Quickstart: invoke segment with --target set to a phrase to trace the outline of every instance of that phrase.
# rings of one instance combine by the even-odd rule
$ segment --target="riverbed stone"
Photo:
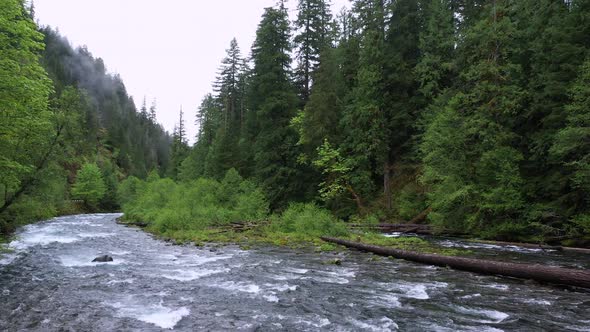
[[[114,259],[110,256],[106,255],[102,255],[95,258],[92,262],[112,262],[113,260]]]

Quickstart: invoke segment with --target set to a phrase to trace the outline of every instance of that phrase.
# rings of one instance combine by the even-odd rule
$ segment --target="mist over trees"
[[[102,59],[93,57],[86,48],[73,49],[64,37],[49,27],[38,28],[33,20],[34,13],[19,0],[7,0],[0,4],[0,197],[0,232],[9,231],[21,223],[78,211],[70,199],[85,199],[89,208],[114,211],[119,206],[116,195],[118,182],[128,175],[145,177],[150,170],[166,171],[169,163],[171,139],[161,126],[155,122],[155,103],[148,113],[138,112],[133,100],[129,97],[120,76],[108,74]],[[81,170],[82,165],[95,165],[92,169],[87,167]]]

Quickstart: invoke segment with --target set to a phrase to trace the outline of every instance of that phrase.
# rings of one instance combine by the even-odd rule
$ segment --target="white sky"
[[[120,74],[139,109],[145,95],[149,107],[153,99],[157,98],[157,118],[170,133],[178,121],[178,114],[181,104],[184,110],[189,139],[193,142],[196,131],[194,123],[196,110],[203,96],[211,90],[211,84],[232,38],[237,38],[243,57],[249,54],[264,8],[275,5],[276,0],[174,0],[166,1],[144,0],[35,0],[36,19],[43,25],[48,25],[58,29],[74,46],[87,45],[92,54],[103,59],[109,72]],[[343,6],[349,7],[349,0],[332,0],[334,13],[338,13]],[[288,0],[292,20],[296,17],[297,0]]]

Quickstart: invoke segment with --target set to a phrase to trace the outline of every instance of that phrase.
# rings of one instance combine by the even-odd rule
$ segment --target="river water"
[[[158,331],[168,329],[182,331],[455,331],[590,331],[590,294],[526,281],[474,274],[390,259],[377,259],[369,254],[350,251],[322,254],[306,251],[267,247],[244,251],[236,247],[200,248],[193,246],[174,246],[154,239],[143,231],[115,224],[116,213],[61,217],[22,228],[10,246],[15,252],[0,257],[0,331]],[[490,257],[494,251],[538,259],[547,255],[555,264],[586,267],[590,259],[582,256],[560,257],[558,253],[547,253],[516,248],[497,248],[475,245],[475,249]],[[113,255],[115,262],[104,264],[90,262],[101,254]],[[342,260],[342,266],[325,264],[336,256]],[[465,243],[449,241],[441,243],[448,246],[470,246]]]

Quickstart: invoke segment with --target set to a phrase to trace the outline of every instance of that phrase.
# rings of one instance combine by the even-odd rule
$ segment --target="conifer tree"
[[[173,178],[176,179],[179,173],[181,164],[187,156],[189,151],[188,142],[187,142],[185,125],[183,117],[184,113],[181,106],[179,114],[179,123],[175,127],[172,137],[172,145],[171,150],[170,165],[168,171],[168,175]]]
[[[570,208],[569,216],[590,235],[590,116],[590,57],[582,67],[579,77],[571,89],[572,102],[566,106],[567,118],[567,125],[558,132],[555,138],[555,142],[550,151],[552,156],[562,167],[562,171],[566,176],[567,180],[566,184],[567,188],[565,196],[560,200]]]
[[[510,44],[515,26],[508,15],[509,1],[491,0],[486,3],[480,18],[464,31],[462,55],[470,63],[461,73],[461,89],[435,117],[428,127],[422,145],[424,168],[423,180],[433,189],[429,195],[433,211],[429,218],[439,225],[458,230],[470,229],[492,236],[505,235],[509,233],[523,231],[522,217],[524,201],[519,165],[523,157],[516,147],[517,137],[513,131],[514,119],[520,109],[523,98],[522,89],[510,78],[519,76],[520,67],[510,61]]]
[[[425,23],[420,32],[420,43],[419,47],[421,54],[419,62],[416,66],[416,73],[420,86],[421,93],[431,102],[443,91],[452,86],[456,75],[455,52],[456,37],[455,36],[455,13],[452,7],[453,0],[432,0],[424,2],[425,6],[425,10],[424,17]]]
[[[157,122],[157,117],[156,113],[157,105],[156,100],[154,99],[149,109],[149,120],[154,124],[158,123]]]
[[[254,175],[266,190],[270,201],[273,208],[284,206],[289,199],[296,199],[298,194],[301,190],[296,162],[297,152],[294,148],[297,140],[296,134],[289,126],[290,120],[295,114],[297,98],[290,80],[290,69],[291,59],[289,55],[290,49],[288,13],[282,4],[279,8],[267,8],[259,25],[252,51],[252,57],[254,64],[251,81],[249,100],[250,108],[255,114],[251,121],[251,129],[255,128],[253,140],[252,154],[254,162]]]
[[[309,101],[305,106],[300,126],[300,142],[309,147],[308,151],[314,152],[326,139],[333,144],[338,144],[342,141],[341,132],[338,123],[342,116],[345,104],[344,99],[347,92],[344,79],[340,70],[340,61],[337,50],[332,48],[327,48],[322,52],[320,64],[314,75],[314,83]]]
[[[301,98],[305,103],[309,98],[313,73],[317,68],[322,50],[331,44],[331,37],[330,32],[331,28],[332,16],[330,10],[330,3],[325,0],[299,0],[297,18],[294,23],[297,33],[294,38],[296,57],[298,64],[295,74]]]
[[[141,108],[140,109],[140,113],[142,120],[146,120],[149,119],[148,108],[147,110],[146,100],[145,96],[144,96]]]

